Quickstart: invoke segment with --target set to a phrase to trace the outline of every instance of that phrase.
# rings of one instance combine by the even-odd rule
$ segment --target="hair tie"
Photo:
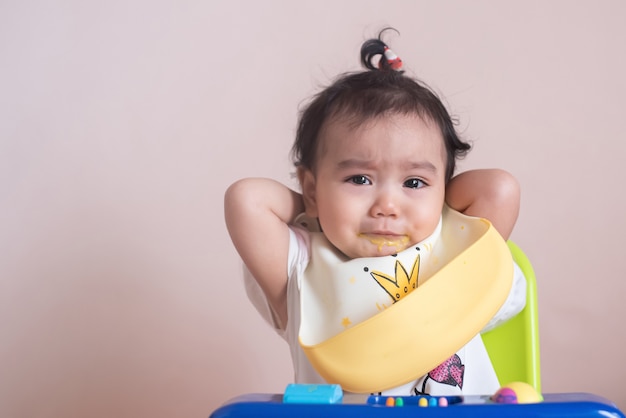
[[[403,63],[402,61],[389,47],[385,46],[383,55],[387,62],[389,67],[394,70],[398,70],[402,68]],[[383,68],[382,59],[380,63],[379,61],[379,68]]]
[[[403,72],[401,70],[403,64],[402,60],[382,41],[382,34],[389,29],[398,32],[392,28],[386,28],[381,31],[377,39],[370,39],[364,42],[361,48],[361,62],[364,67],[370,70],[391,71]]]

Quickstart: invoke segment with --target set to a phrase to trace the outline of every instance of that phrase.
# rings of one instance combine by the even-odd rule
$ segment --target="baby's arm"
[[[232,240],[243,261],[264,292],[270,305],[278,316],[282,324],[286,323],[287,315],[286,294],[288,274],[287,270],[289,242],[288,223],[304,210],[301,196],[280,183],[269,179],[251,178],[238,181],[229,187],[225,195],[225,216],[226,224]]]
[[[520,200],[520,186],[516,179],[508,172],[498,169],[483,169],[464,172],[451,179],[446,188],[446,202],[452,208],[467,215],[482,217],[488,219],[505,239],[509,238],[519,214]]]

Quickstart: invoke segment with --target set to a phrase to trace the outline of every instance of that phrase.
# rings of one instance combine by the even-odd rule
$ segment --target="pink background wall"
[[[204,417],[229,397],[252,391],[281,391],[292,376],[287,348],[256,315],[243,294],[238,258],[228,239],[222,215],[222,193],[237,177],[270,176],[295,186],[288,156],[300,103],[341,71],[356,69],[359,44],[389,23],[402,32],[388,39],[409,69],[440,92],[461,122],[462,131],[476,146],[461,168],[501,166],[515,174],[523,186],[523,207],[513,239],[525,249],[535,266],[539,284],[543,384],[545,391],[589,391],[614,399],[625,410],[626,336],[620,318],[626,318],[623,241],[626,234],[623,159],[626,153],[623,120],[626,91],[626,3],[621,0],[584,1],[313,1],[123,1],[101,2],[31,0],[0,3],[0,414],[4,417],[138,417]]]

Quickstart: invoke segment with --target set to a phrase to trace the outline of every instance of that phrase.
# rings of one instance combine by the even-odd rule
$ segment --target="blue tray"
[[[522,404],[498,404],[491,401],[489,396],[471,396],[446,398],[448,406],[418,406],[418,397],[395,397],[396,402],[404,406],[387,406],[388,396],[345,395],[334,403],[325,403],[283,402],[283,394],[252,394],[240,396],[231,400],[211,414],[211,418],[365,418],[441,417],[491,418],[537,417],[541,418],[568,417],[606,417],[626,418],[622,412],[611,402],[601,397],[585,393],[565,393],[561,394],[544,394],[544,401],[538,403]]]

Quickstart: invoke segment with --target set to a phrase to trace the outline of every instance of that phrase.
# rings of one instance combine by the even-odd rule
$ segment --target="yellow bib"
[[[366,258],[349,260],[328,243],[321,233],[312,233],[311,260],[301,284],[301,322],[299,336],[301,347],[314,368],[327,382],[339,384],[348,392],[369,393],[387,390],[415,380],[441,364],[478,334],[504,303],[512,286],[513,270],[512,257],[503,239],[487,220],[465,216],[446,207],[442,215],[441,230],[424,242],[415,245],[394,256]]]

